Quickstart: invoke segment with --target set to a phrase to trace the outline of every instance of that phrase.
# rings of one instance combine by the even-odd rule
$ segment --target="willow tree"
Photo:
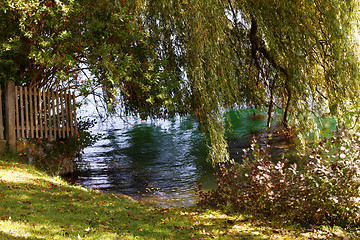
[[[308,0],[296,1],[280,0],[220,0],[198,1],[194,0],[182,1],[143,1],[143,11],[140,15],[142,19],[146,19],[146,25],[155,36],[154,40],[161,55],[169,60],[169,68],[183,73],[182,88],[187,92],[192,111],[198,118],[208,141],[210,157],[214,162],[229,159],[226,150],[226,141],[224,137],[223,116],[224,111],[230,108],[261,108],[268,110],[268,125],[270,125],[274,109],[282,109],[282,123],[288,128],[290,119],[294,125],[310,113],[327,114],[337,117],[340,124],[344,122],[344,113],[358,114],[357,94],[359,90],[357,44],[356,40],[357,26],[358,1]]]

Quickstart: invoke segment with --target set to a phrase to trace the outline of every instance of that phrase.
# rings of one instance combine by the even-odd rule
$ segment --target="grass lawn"
[[[0,239],[358,239],[357,236],[360,232],[354,229],[346,231],[337,227],[318,226],[305,229],[299,226],[284,225],[242,215],[228,215],[218,211],[194,207],[180,208],[164,208],[133,201],[126,197],[73,186],[58,177],[52,177],[24,163],[18,155],[0,155]]]

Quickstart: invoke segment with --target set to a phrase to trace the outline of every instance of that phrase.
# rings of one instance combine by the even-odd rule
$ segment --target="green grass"
[[[2,155],[0,159],[0,239],[347,239],[356,239],[357,230],[347,231],[337,227],[321,227],[306,229],[296,226],[284,225],[242,215],[227,215],[218,211],[194,207],[182,208],[164,208],[134,201],[125,196],[104,193],[71,185],[58,177],[52,177],[24,163],[20,156]]]

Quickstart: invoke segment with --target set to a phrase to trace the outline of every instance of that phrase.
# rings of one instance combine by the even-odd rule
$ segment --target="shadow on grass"
[[[30,166],[0,159],[0,239],[93,239],[215,239],[269,239],[271,231],[254,226],[250,220],[240,220],[211,210],[192,208],[164,208],[132,201],[119,195],[107,194],[92,190],[88,190],[72,186],[58,179],[52,178]]]

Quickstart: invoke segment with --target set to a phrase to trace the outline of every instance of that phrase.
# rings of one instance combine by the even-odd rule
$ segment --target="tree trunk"
[[[284,112],[282,124],[286,127],[287,130],[288,128],[288,115],[289,109],[291,98],[291,93],[288,89],[288,97],[286,105]]]

